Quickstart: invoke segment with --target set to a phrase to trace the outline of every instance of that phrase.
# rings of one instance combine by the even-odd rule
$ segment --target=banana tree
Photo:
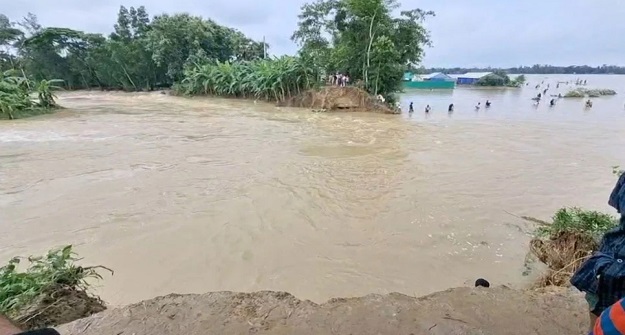
[[[62,89],[62,87],[54,84],[59,84],[65,81],[58,79],[53,79],[51,80],[41,80],[37,85],[36,90],[38,97],[39,102],[39,106],[47,108],[56,106],[55,99],[58,97],[52,92]]]

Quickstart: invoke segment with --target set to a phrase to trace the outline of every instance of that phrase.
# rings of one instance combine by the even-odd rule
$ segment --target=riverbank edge
[[[8,114],[0,113],[0,121],[7,121],[25,119],[43,115],[52,114],[64,108],[61,106],[55,106],[54,108],[50,108],[36,107],[23,110],[13,111],[13,119],[9,118]]]
[[[147,334],[184,334],[189,335],[212,334],[347,334],[477,334],[581,334],[587,326],[586,307],[582,295],[568,288],[553,288],[537,290],[517,290],[501,286],[490,288],[455,288],[417,298],[397,293],[381,295],[375,294],[352,298],[335,298],[321,304],[299,299],[286,292],[263,291],[250,293],[224,292],[214,292],[202,294],[170,294],[123,307],[113,308],[56,328],[63,334]]]

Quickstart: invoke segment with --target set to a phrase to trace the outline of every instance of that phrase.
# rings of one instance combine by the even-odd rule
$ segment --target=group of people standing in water
[[[550,88],[550,84],[543,81],[541,83],[536,85],[535,89],[540,91],[535,97],[531,98],[534,102],[534,106],[537,107],[539,106],[541,100],[548,97],[547,93],[549,92]],[[549,106],[554,107],[559,99],[563,98],[563,94],[559,93],[550,95]],[[484,106],[487,108],[491,107],[491,103],[490,100],[486,100],[485,104],[483,105],[479,101],[475,107],[476,112]],[[414,107],[413,102],[410,102],[408,110],[409,115],[414,113]],[[585,103],[585,108],[593,108],[593,102],[589,99]],[[424,113],[428,114],[432,111],[432,107],[428,104],[425,107]],[[586,85],[587,81],[578,79],[575,83],[575,85]],[[455,107],[452,102],[448,107],[448,111],[449,113],[453,112]],[[569,84],[569,82],[557,82],[555,88],[558,89],[560,88],[560,84]],[[399,102],[396,107],[399,111],[400,107]],[[527,82],[526,86],[530,84]]]
[[[408,113],[410,114],[414,113],[414,107],[413,102],[410,102],[409,107]],[[453,112],[455,107],[453,103],[451,103],[448,107],[448,111],[449,113]],[[425,113],[428,114],[431,112],[432,107],[428,104],[425,108]],[[487,108],[491,107],[491,103],[490,100],[486,100],[485,105],[486,109]],[[477,102],[479,103],[475,106],[475,110],[479,110],[481,107],[481,102]]]
[[[539,106],[540,102],[543,97],[547,97],[547,93],[550,88],[550,84],[547,84],[546,88],[537,94],[536,97],[532,98],[535,107]],[[550,107],[555,107],[557,100],[563,98],[562,94],[558,93],[557,95],[553,94],[551,95],[552,99],[548,102]],[[580,80],[578,79],[574,85],[586,85],[588,80]],[[585,103],[585,108],[592,108],[593,103],[589,98]],[[537,84],[535,88],[538,90],[540,90],[542,84],[544,84],[544,81],[539,84]],[[569,82],[558,82],[556,86],[556,90],[560,87],[560,83],[569,84]]]

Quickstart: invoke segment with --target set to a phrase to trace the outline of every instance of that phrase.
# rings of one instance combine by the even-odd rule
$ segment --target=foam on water
[[[55,131],[40,131],[18,130],[9,130],[7,131],[0,132],[0,143],[23,142],[35,142],[33,143],[68,141],[100,141],[112,138],[111,136],[98,136],[98,133],[90,132],[86,132],[79,134],[64,133]]]

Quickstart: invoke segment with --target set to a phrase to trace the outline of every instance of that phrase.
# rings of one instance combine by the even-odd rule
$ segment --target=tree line
[[[507,68],[493,68],[489,67],[485,68],[464,68],[460,67],[448,68],[430,68],[428,69],[422,68],[418,70],[426,73],[439,72],[457,74],[469,72],[491,72],[495,70],[502,70],[508,73],[515,74],[625,74],[625,67],[614,65],[604,65],[599,66],[579,65],[563,66],[543,65],[523,66]]]
[[[237,30],[219,25],[211,20],[187,14],[159,15],[150,18],[144,6],[138,8],[121,6],[112,33],[108,36],[59,27],[42,27],[34,14],[30,13],[20,21],[14,22],[4,15],[0,15],[0,70],[15,69],[36,80],[47,78],[62,79],[68,89],[92,88],[129,90],[127,91],[150,90],[162,87],[171,87],[174,82],[182,80],[185,65],[193,62],[210,60],[223,61],[251,60],[263,57],[265,45],[249,38]]]
[[[144,7],[120,7],[112,33],[107,36],[60,27],[42,27],[33,13],[16,22],[0,14],[0,70],[14,69],[34,80],[55,78],[63,80],[67,89],[93,88],[134,91],[173,87],[190,94],[210,94],[263,97],[269,99],[282,98],[319,84],[326,77],[336,72],[349,75],[353,82],[373,94],[388,97],[401,89],[401,80],[406,63],[420,63],[425,47],[430,44],[430,34],[422,25],[424,19],[434,13],[419,9],[397,12],[400,4],[395,0],[316,0],[302,6],[297,29],[291,38],[300,48],[295,56],[265,57],[269,45],[253,40],[237,30],[217,24],[212,20],[188,14],[163,14],[150,17]]]

